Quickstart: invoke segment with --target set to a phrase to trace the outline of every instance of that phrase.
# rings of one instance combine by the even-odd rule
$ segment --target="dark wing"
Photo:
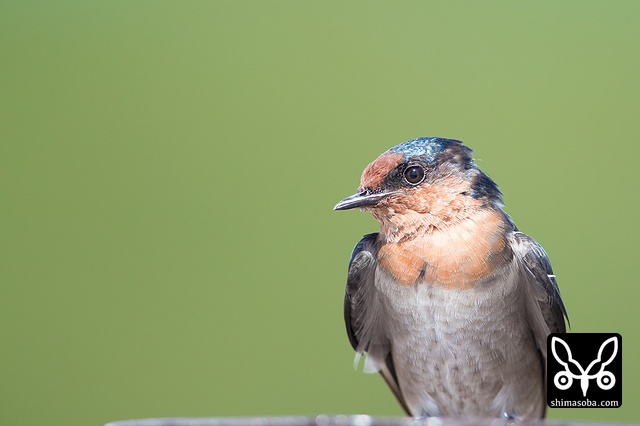
[[[548,256],[540,244],[530,237],[520,232],[513,232],[512,237],[512,247],[525,279],[524,288],[527,294],[527,316],[538,347],[544,359],[545,367],[547,358],[546,347],[548,333],[566,332],[565,317],[568,321],[567,313],[561,298],[560,292]]]
[[[380,372],[390,388],[407,414],[411,415],[405,403],[399,388],[391,353],[390,343],[387,336],[384,320],[384,304],[381,300],[375,285],[375,272],[377,264],[376,258],[378,249],[377,242],[378,233],[373,233],[364,236],[354,249],[350,259],[344,305],[344,315],[347,333],[352,346],[357,353],[355,360],[356,367],[362,355],[366,353],[364,372]]]
[[[370,287],[374,286],[376,262],[375,257],[377,252],[377,248],[375,244],[378,233],[366,234],[358,243],[357,243],[352,252],[349,263],[347,283],[344,304],[344,317],[349,340],[354,350],[358,351],[359,341],[357,334],[361,334],[361,330],[363,327],[363,315],[358,315],[357,312],[363,312],[366,308],[366,295]],[[352,311],[356,314],[352,317]]]

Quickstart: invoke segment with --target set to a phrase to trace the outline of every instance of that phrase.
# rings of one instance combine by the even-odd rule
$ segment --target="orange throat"
[[[452,289],[466,289],[473,288],[479,280],[492,274],[498,264],[510,255],[505,238],[505,220],[498,208],[475,208],[463,216],[458,216],[455,220],[407,211],[402,214],[374,215],[381,223],[381,237],[385,241],[378,253],[378,258],[381,268],[391,274],[400,285],[409,286],[426,283]]]

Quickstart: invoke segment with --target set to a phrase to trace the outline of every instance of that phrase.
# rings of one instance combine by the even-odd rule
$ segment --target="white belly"
[[[517,266],[510,265],[490,279],[469,290],[452,290],[428,284],[404,287],[392,282],[391,276],[378,268],[376,286],[385,299],[387,313],[386,326],[391,343],[391,351],[401,391],[408,407],[414,416],[460,416],[491,417],[507,415],[519,417],[540,417],[545,409],[541,360],[525,316],[522,290],[518,291]]]

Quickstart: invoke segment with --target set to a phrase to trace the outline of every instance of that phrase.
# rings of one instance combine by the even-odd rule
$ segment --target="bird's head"
[[[404,142],[389,149],[366,167],[362,175],[357,193],[339,202],[333,209],[344,210],[359,208],[370,211],[383,227],[392,225],[399,226],[403,223],[418,222],[425,226],[438,228],[457,221],[474,211],[485,206],[502,206],[501,194],[496,184],[475,165],[472,156],[473,151],[457,140],[435,137],[422,137]]]

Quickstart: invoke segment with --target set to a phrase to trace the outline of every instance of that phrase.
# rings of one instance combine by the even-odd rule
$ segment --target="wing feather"
[[[543,247],[532,238],[521,232],[516,231],[511,234],[511,245],[521,270],[521,275],[523,279],[523,288],[526,299],[526,312],[528,321],[539,352],[541,361],[544,398],[546,401],[547,351],[547,338],[550,333],[566,332],[565,317],[568,321],[567,313],[560,294],[555,275],[552,269],[549,258]]]
[[[362,355],[366,353],[364,372],[379,372],[386,382],[407,414],[410,414],[399,387],[391,353],[391,347],[384,321],[384,304],[381,300],[375,285],[376,258],[378,249],[377,242],[378,233],[373,233],[364,236],[354,249],[350,259],[344,305],[344,315],[346,328],[350,343],[356,352],[355,363],[356,367]]]
[[[546,347],[547,336],[551,333],[566,332],[565,317],[568,321],[567,313],[560,294],[555,275],[553,271],[547,254],[541,245],[532,238],[522,232],[513,232],[512,237],[512,246],[525,279],[524,288],[527,294],[527,316],[538,347],[543,356],[546,365]]]

